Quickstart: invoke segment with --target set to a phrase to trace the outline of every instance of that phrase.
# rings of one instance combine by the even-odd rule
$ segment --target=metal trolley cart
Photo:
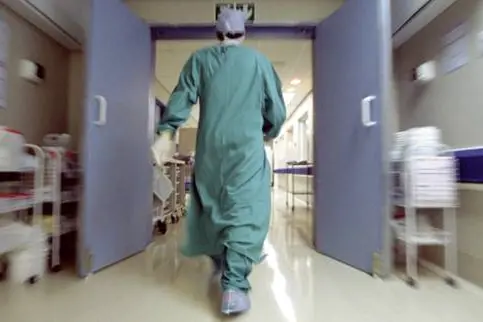
[[[52,205],[52,211],[50,215],[43,214],[43,228],[50,238],[51,242],[51,271],[56,272],[61,271],[61,261],[60,257],[61,237],[70,233],[77,231],[77,222],[76,213],[66,213],[67,207],[64,206],[77,203],[79,199],[80,183],[79,177],[80,173],[80,169],[76,168],[71,168],[67,166],[67,152],[61,148],[57,147],[43,147],[45,154],[45,173],[43,191],[43,203]]]
[[[311,207],[310,206],[310,197],[313,193],[311,186],[311,182],[313,178],[311,171],[313,164],[307,161],[301,161],[297,162],[287,162],[286,181],[286,206],[289,207],[290,206],[289,197],[291,194],[291,206],[292,212],[295,211],[295,195],[305,195],[307,208]],[[298,187],[295,180],[295,175],[305,176],[305,189]]]
[[[393,190],[394,204],[405,212],[403,218],[393,220],[392,227],[397,241],[405,245],[406,257],[406,281],[411,286],[417,286],[418,248],[422,246],[443,246],[445,259],[444,264],[446,272],[444,278],[448,284],[454,286],[455,282],[453,277],[457,273],[456,220],[457,196],[457,166],[455,157],[443,145],[439,149],[440,153],[434,156],[425,156],[417,151],[422,151],[427,147],[421,146],[410,147],[405,151],[404,156],[400,161],[394,161],[392,165],[393,177]],[[442,222],[441,229],[430,220],[435,218],[438,209],[442,211]]]
[[[187,167],[186,162],[182,162],[177,164],[176,177],[176,194],[177,192],[176,201],[176,207],[178,219],[184,215],[186,207],[187,192],[186,189],[186,175]]]
[[[171,214],[165,212],[165,206],[173,193],[173,185],[169,177],[165,173],[165,169],[161,167],[154,164],[153,179],[153,226],[156,232],[164,235],[167,231],[167,217]]]
[[[164,192],[162,198],[155,193],[154,225],[158,232],[163,234],[167,232],[167,223],[177,223],[184,213],[186,200],[186,189],[185,185],[186,171],[186,165],[184,161],[181,161],[172,159],[165,162],[163,168],[164,176],[169,179],[171,188],[169,193]],[[158,181],[163,176],[158,175]],[[168,186],[166,182],[163,182],[164,186]]]
[[[192,179],[193,171],[193,166],[194,166],[192,161],[188,161],[186,164],[185,169],[185,192],[187,193],[191,192],[192,187],[193,183]]]

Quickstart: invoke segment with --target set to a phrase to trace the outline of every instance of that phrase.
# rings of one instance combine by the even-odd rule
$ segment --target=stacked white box
[[[436,208],[457,207],[457,192],[455,166],[453,157],[437,156],[429,156],[427,157],[415,157],[407,164],[409,167],[408,171],[410,175],[410,191],[411,195],[409,199],[412,207],[429,208]]]

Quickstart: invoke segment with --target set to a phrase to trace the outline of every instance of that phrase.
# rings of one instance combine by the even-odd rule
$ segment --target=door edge
[[[383,168],[381,172],[383,185],[384,199],[382,234],[381,265],[380,277],[385,278],[389,277],[392,272],[392,245],[391,220],[392,209],[391,198],[391,192],[390,159],[389,159],[392,142],[393,133],[392,122],[392,115],[395,111],[396,106],[393,95],[392,88],[393,61],[392,56],[391,8],[390,0],[379,0],[379,25],[382,32],[381,46],[380,51],[381,55],[380,59],[381,69],[381,88],[382,98],[381,102],[382,106],[381,111],[382,164]]]

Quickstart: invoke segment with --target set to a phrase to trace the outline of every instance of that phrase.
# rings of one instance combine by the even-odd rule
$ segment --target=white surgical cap
[[[218,17],[218,20],[216,26],[216,30],[224,34],[232,33],[245,33],[245,13],[234,9],[229,9],[227,8],[222,10]]]

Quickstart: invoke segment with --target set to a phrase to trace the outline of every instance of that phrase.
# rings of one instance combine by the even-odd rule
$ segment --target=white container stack
[[[421,127],[417,128],[413,128],[405,131],[395,133],[394,138],[394,145],[392,153],[392,157],[393,161],[401,160],[405,157],[407,157],[407,153],[411,153],[414,156],[436,156],[440,153],[441,141],[441,131],[435,127]]]
[[[411,199],[413,203],[412,206],[421,208],[428,207],[433,208],[438,206],[442,208],[453,207],[457,204],[455,162],[454,158],[450,156],[429,156],[425,157],[414,157],[410,165],[409,174],[412,179],[410,192],[412,192]]]

